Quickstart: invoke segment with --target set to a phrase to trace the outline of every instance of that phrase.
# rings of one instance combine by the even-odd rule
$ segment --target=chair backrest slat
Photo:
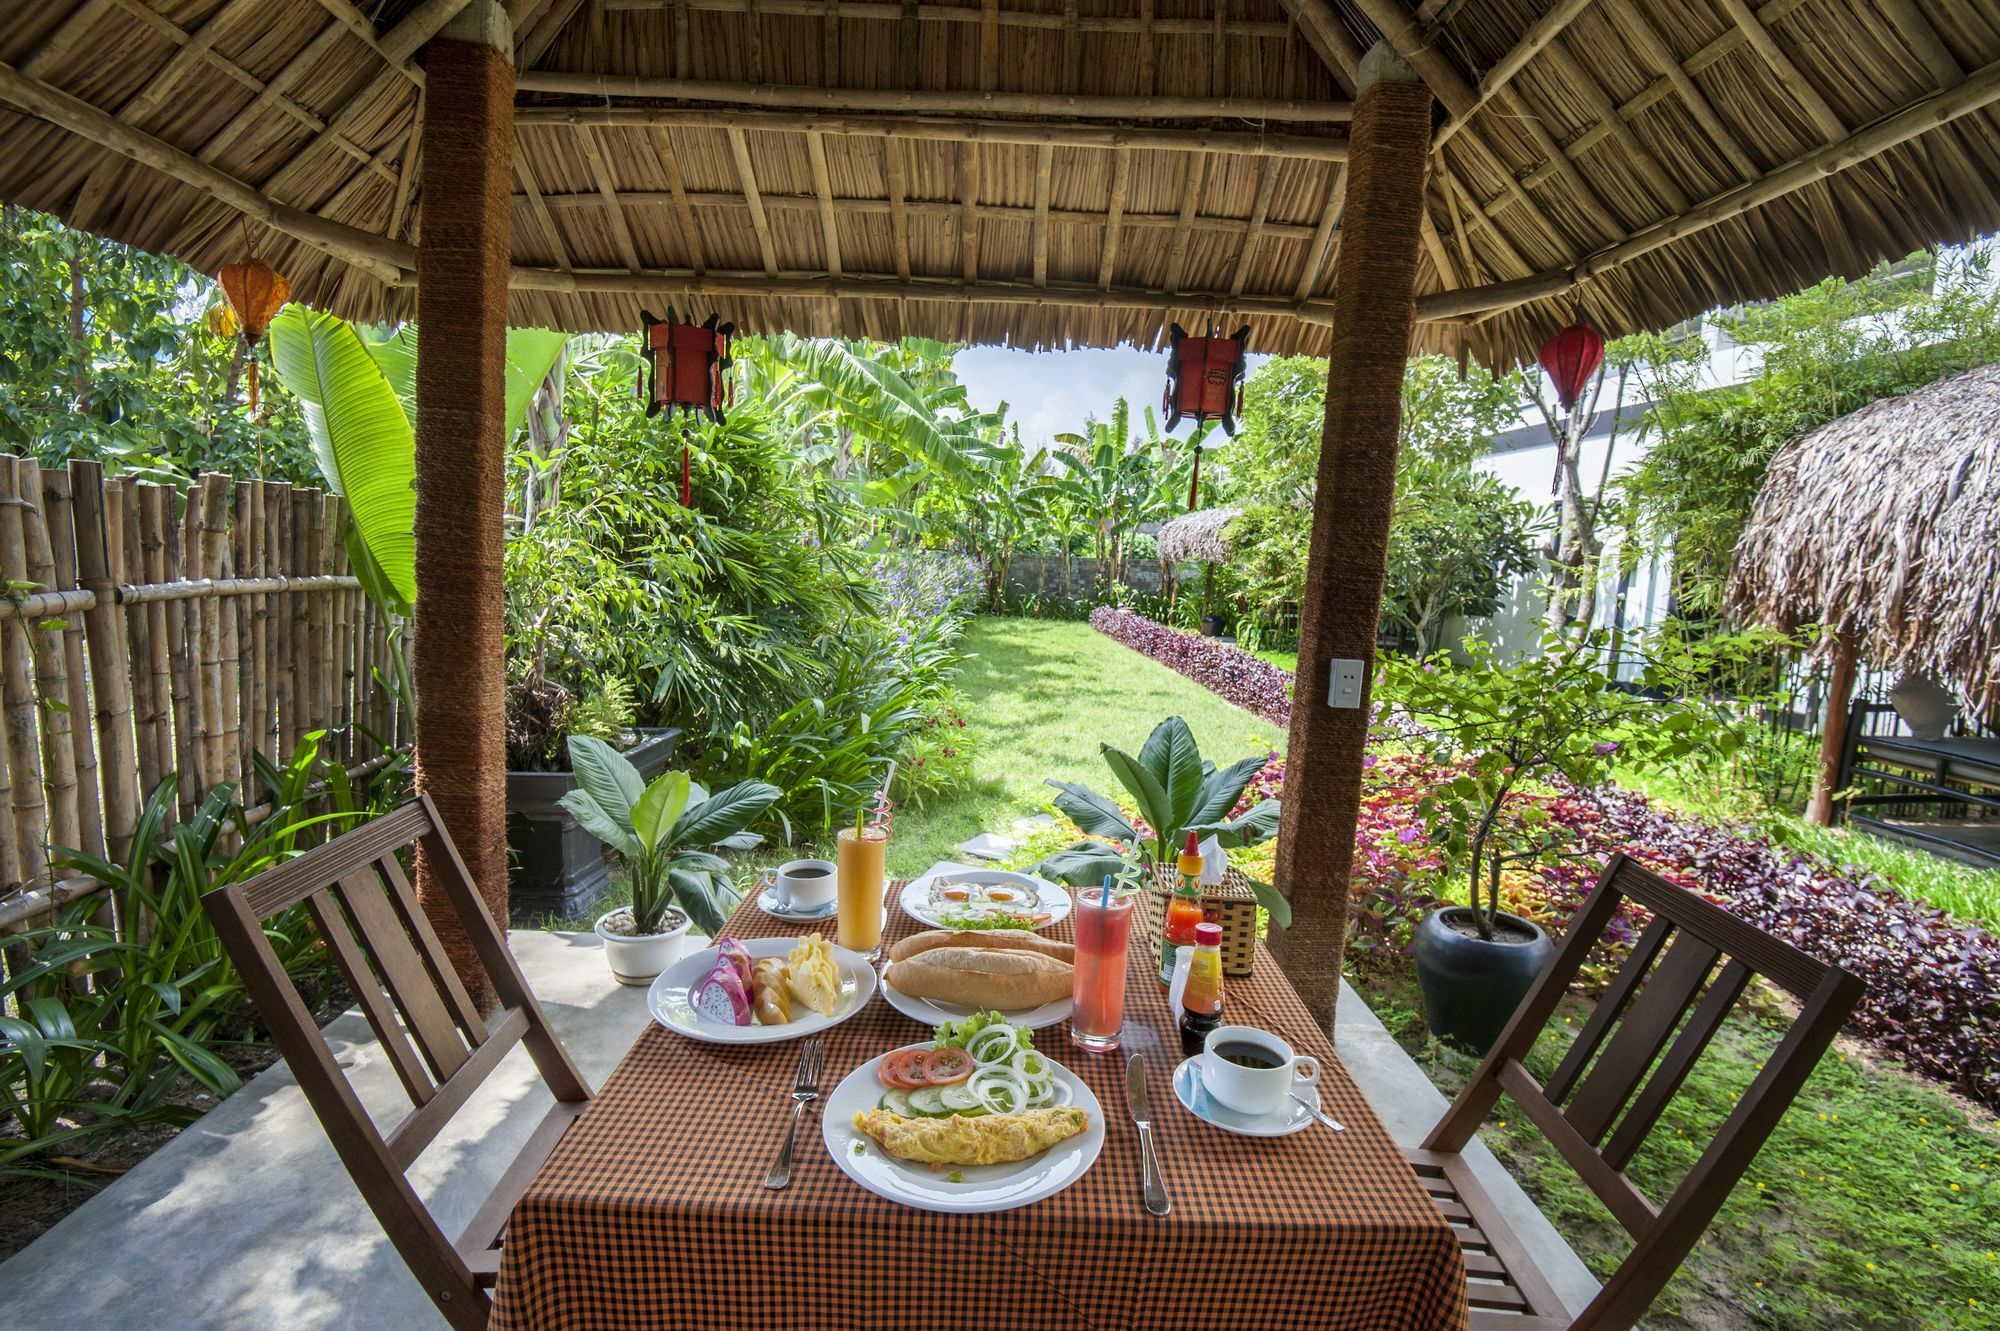
[[[1680,935],[1670,945],[1566,1107],[1566,1117],[1589,1142],[1600,1143],[1616,1117],[1698,995],[1721,953],[1694,936]]]
[[[440,997],[399,916],[384,893],[382,882],[371,868],[362,868],[342,876],[334,888],[383,978],[392,1000],[403,1016],[436,1081],[442,1083],[462,1066],[468,1056],[467,1044]]]
[[[389,1148],[401,1166],[407,1169],[497,1065],[525,1035],[529,1024],[522,1009],[506,1009],[494,1015],[500,1019],[491,1027],[491,1033],[459,1071],[437,1088],[435,1098],[406,1117],[387,1137]]]
[[[1671,933],[1672,924],[1663,918],[1654,918],[1634,941],[1626,958],[1547,1084],[1549,1098],[1558,1103],[1566,1099],[1577,1080],[1615,1024],[1623,1015],[1629,1002]]]
[[[237,887],[246,907],[255,919],[263,920],[297,903],[351,871],[413,842],[428,826],[422,804],[413,802],[339,835],[308,854],[272,867]],[[329,854],[329,847],[341,848]]]
[[[1572,1331],[1625,1331],[1635,1325],[1707,1226],[1864,992],[1859,979],[1751,926],[1698,895],[1671,883],[1620,855],[1613,855],[1546,967],[1471,1080],[1423,1144],[1427,1151],[1461,1151],[1503,1093],[1509,1094],[1594,1193],[1633,1234],[1634,1247],[1599,1295],[1573,1323]],[[1624,1172],[1752,979],[1758,975],[1800,998],[1801,1012],[1723,1123],[1712,1134],[1701,1158],[1658,1207],[1637,1191]],[[1592,1015],[1546,1083],[1537,1083],[1525,1064],[1531,1051],[1621,904],[1629,899],[1654,913]]]
[[[376,868],[389,886],[389,895],[404,923],[416,938],[419,951],[456,1022],[475,1044],[486,1038],[482,1019],[456,971],[445,959],[446,954],[429,918],[418,901],[414,890],[395,855],[387,854],[376,860]]]
[[[319,933],[413,1103],[420,1106],[433,1099],[433,1083],[386,995],[377,975],[354,936],[345,914],[329,892],[322,889],[305,898],[305,903]]]

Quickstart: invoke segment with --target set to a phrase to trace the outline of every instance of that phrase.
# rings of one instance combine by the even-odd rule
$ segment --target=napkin
[[[1202,858],[1202,868],[1198,879],[1202,886],[1218,886],[1223,883],[1228,865],[1227,855],[1216,837],[1212,835],[1198,843],[1197,848]]]

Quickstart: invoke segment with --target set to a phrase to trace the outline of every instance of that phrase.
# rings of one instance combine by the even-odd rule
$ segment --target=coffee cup
[[[787,862],[765,876],[774,886],[776,899],[781,909],[797,913],[822,909],[834,901],[837,885],[836,866],[827,860],[806,859]]]
[[[1321,1067],[1314,1057],[1296,1055],[1287,1042],[1272,1033],[1248,1026],[1221,1026],[1207,1033],[1201,1064],[1201,1082],[1207,1093],[1223,1105],[1244,1114],[1266,1115],[1287,1107],[1291,1093],[1317,1083]]]

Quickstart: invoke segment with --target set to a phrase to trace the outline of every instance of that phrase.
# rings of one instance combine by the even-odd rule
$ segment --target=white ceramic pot
[[[683,912],[679,926],[667,932],[647,935],[632,935],[615,932],[607,926],[611,918],[627,908],[620,908],[602,915],[596,922],[595,932],[603,942],[607,962],[615,978],[622,984],[637,986],[646,985],[678,959],[691,924]]]

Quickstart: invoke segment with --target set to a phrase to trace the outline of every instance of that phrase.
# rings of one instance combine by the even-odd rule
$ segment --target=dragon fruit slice
[[[693,1008],[700,1020],[745,1027],[751,1024],[753,1011],[747,988],[732,965],[720,961],[696,986],[690,995]]]
[[[717,938],[715,945],[718,951],[720,963],[726,963],[735,971],[746,992],[750,989],[753,970],[753,961],[750,954],[739,941],[728,935]]]

